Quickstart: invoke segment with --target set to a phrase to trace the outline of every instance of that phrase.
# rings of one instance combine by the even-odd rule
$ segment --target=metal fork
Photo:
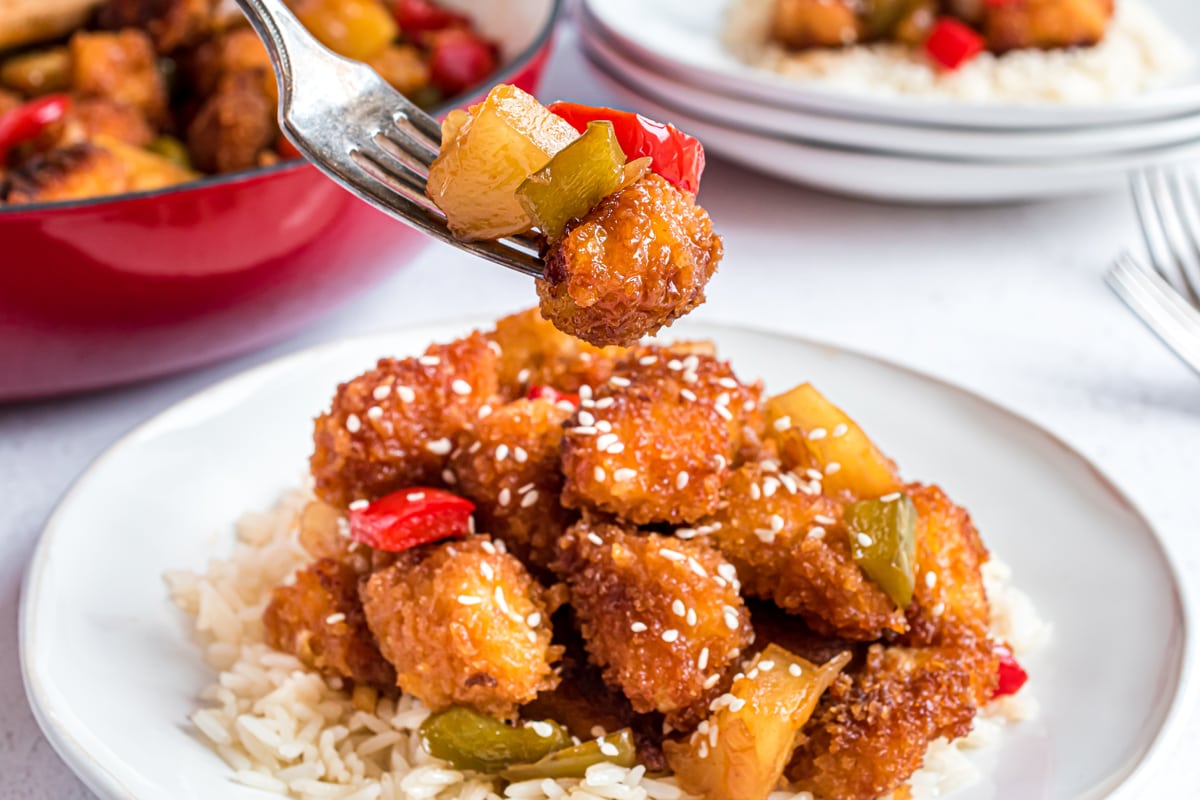
[[[1192,173],[1177,167],[1147,169],[1133,175],[1131,185],[1136,210],[1153,270],[1125,252],[1106,276],[1108,284],[1154,333],[1190,367],[1200,374],[1200,220],[1200,190]]]
[[[445,216],[424,194],[430,165],[439,152],[441,135],[439,123],[402,95],[366,65],[335,54],[319,43],[280,0],[236,0],[269,52],[279,85],[279,123],[286,136],[308,160],[353,194],[381,210],[449,244],[529,276],[542,277],[543,268],[538,241],[531,235],[515,236],[499,241],[458,241],[448,229]]]

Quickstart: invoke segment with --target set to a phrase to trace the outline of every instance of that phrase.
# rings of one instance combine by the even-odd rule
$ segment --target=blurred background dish
[[[1156,66],[1179,71],[1138,93],[1106,74],[1092,76],[1097,84],[1108,80],[1114,97],[1104,100],[1084,95],[1071,102],[1021,102],[891,94],[810,79],[790,79],[739,60],[725,40],[729,0],[651,0],[637,4],[640,16],[633,20],[631,0],[584,0],[580,28],[585,55],[608,88],[625,102],[692,128],[713,152],[768,174],[831,191],[894,202],[929,203],[980,203],[1028,200],[1119,186],[1131,169],[1186,160],[1200,152],[1195,143],[1200,130],[1200,86],[1194,55],[1177,51]],[[1180,0],[1156,0],[1147,7],[1182,37],[1200,30],[1200,8]],[[1095,56],[1084,51],[1065,51],[1048,56],[1051,64]],[[824,51],[820,56],[838,57],[838,51]]]
[[[210,362],[278,340],[376,282],[426,244],[427,237],[393,221],[350,196],[305,163],[296,161],[251,168],[139,193],[53,203],[0,206],[0,401],[113,385]],[[499,6],[484,0],[445,0],[445,7],[470,15],[476,30],[499,46],[499,66],[476,86],[431,107],[435,116],[479,100],[493,83],[508,82],[532,91],[539,83],[562,0],[519,0]]]

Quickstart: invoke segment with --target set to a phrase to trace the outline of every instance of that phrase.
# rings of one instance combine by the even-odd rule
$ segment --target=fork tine
[[[1197,190],[1194,172],[1181,167],[1171,170],[1171,186],[1181,224],[1187,236],[1189,245],[1188,258],[1183,264],[1183,278],[1192,301],[1200,305],[1200,194]]]
[[[1200,313],[1181,295],[1173,288],[1155,271],[1147,267],[1125,252],[1118,260],[1125,270],[1137,279],[1146,293],[1154,297],[1157,303],[1181,325],[1189,330],[1200,340]]]
[[[1200,315],[1184,303],[1182,309],[1169,307],[1164,301],[1173,291],[1157,273],[1146,268],[1126,253],[1120,257],[1105,277],[1106,282],[1114,292],[1159,339],[1193,370],[1200,374]],[[1190,326],[1177,312],[1181,310],[1197,317]]]
[[[1131,179],[1131,186],[1136,211],[1142,233],[1152,265],[1168,282],[1182,290],[1181,268],[1174,254],[1174,250],[1164,221],[1160,198],[1159,186],[1161,179],[1160,173],[1152,167],[1136,172]]]

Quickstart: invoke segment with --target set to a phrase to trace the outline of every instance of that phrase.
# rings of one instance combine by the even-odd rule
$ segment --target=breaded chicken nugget
[[[972,663],[963,664],[964,653],[958,648],[905,648],[871,645],[865,665],[842,676],[831,686],[816,713],[803,730],[805,739],[795,752],[788,774],[797,789],[840,800],[871,800],[894,790],[922,765],[929,742],[939,737],[957,738],[969,732],[977,709],[971,690]]]
[[[584,392],[582,405],[563,443],[563,469],[566,479],[563,501],[568,507],[599,509],[639,524],[655,522],[690,523],[716,511],[721,487],[735,458],[733,434],[741,425],[747,406],[756,406],[757,388],[741,386],[726,365],[709,356],[679,353],[667,348],[637,348],[618,364],[612,378],[593,392]]]
[[[306,665],[329,675],[345,678],[380,689],[388,689],[395,686],[395,671],[380,652],[366,623],[358,592],[359,573],[348,564],[327,558],[322,558],[298,572],[294,583],[281,585],[274,589],[271,600],[263,615],[266,640],[272,647],[295,656]]]
[[[500,348],[499,377],[502,391],[510,398],[523,397],[530,386],[549,386],[564,392],[576,393],[582,385],[596,386],[610,377],[615,360],[625,349],[613,347],[599,348],[561,332],[542,317],[538,309],[533,308],[500,319],[490,337]]]
[[[109,150],[86,142],[82,142],[68,147],[55,149],[44,155],[30,159],[8,174],[6,203],[17,204],[48,202],[102,196],[128,191],[129,177],[124,164]]]
[[[704,289],[722,257],[723,247],[706,212],[693,199],[656,174],[649,173],[635,183],[605,198],[581,219],[568,224],[564,234],[551,247],[546,257],[545,278],[536,281],[542,314],[563,331],[597,345],[629,345],[691,311],[705,300]]]
[[[393,565],[372,575],[360,589],[367,621],[387,659],[397,668],[397,685],[435,711],[459,703],[502,718],[514,719],[518,706],[532,701],[540,691],[552,689],[560,679],[552,665],[559,657],[563,648],[551,645],[550,608],[544,598],[544,592],[516,558],[503,551],[484,536],[419,548],[401,553]]]
[[[497,356],[484,337],[477,333],[446,345],[432,345],[421,358],[383,359],[373,369],[339,386],[330,410],[315,421],[314,450],[310,463],[318,497],[343,508],[356,499],[371,500],[408,486],[441,486],[454,437],[469,423],[478,419],[481,407],[495,401]]]
[[[203,103],[188,128],[187,135],[188,148],[196,167],[207,172],[224,173],[257,166],[260,153],[272,147],[279,133],[275,117],[275,100],[263,87],[271,74],[262,68],[252,68],[226,74],[221,77],[215,90]]]
[[[686,541],[656,534],[642,534],[618,525],[584,520],[571,527],[560,541],[556,569],[568,585],[570,603],[577,616],[590,658],[604,670],[605,681],[623,691],[637,712],[660,711],[676,729],[690,730],[708,714],[708,702],[724,691],[721,683],[753,638],[749,616],[739,594],[732,568],[715,549],[697,540]]]
[[[855,44],[865,33],[858,11],[860,4],[854,0],[775,0],[771,23],[771,37],[786,47],[796,49],[805,49],[817,47],[840,47]]]
[[[156,135],[140,109],[126,103],[98,97],[86,97],[75,100],[60,123],[49,127],[37,141],[40,148],[64,147],[102,137],[141,148],[150,144]]]
[[[1103,38],[1114,9],[1114,0],[1025,0],[1019,3],[986,3],[984,32],[989,50],[1001,53],[1012,49],[1029,48],[1051,49],[1094,45]]]
[[[153,123],[163,123],[167,118],[167,94],[165,81],[159,68],[153,44],[145,32],[133,28],[114,32],[78,32],[71,37],[69,44],[72,67],[71,85],[79,95],[106,98],[137,107]]]
[[[547,567],[554,556],[556,542],[566,527],[569,515],[560,502],[563,479],[559,466],[559,449],[565,422],[572,413],[547,400],[522,400],[502,406],[459,434],[455,451],[451,455],[448,479],[453,478],[454,490],[476,503],[476,529],[502,539],[519,558],[538,567]]]
[[[182,46],[195,44],[212,30],[218,0],[106,0],[99,8],[99,23],[109,29],[140,28],[147,30],[153,38],[159,52],[170,53]]]
[[[853,559],[847,534],[841,522],[842,504],[822,494],[805,476],[779,472],[775,462],[763,462],[772,472],[759,465],[747,465],[737,470],[724,488],[725,506],[707,523],[713,541],[737,568],[747,595],[772,600],[782,608],[803,618],[810,627],[821,634],[859,641],[878,639],[885,631],[905,631],[905,619],[888,595],[863,572]]]

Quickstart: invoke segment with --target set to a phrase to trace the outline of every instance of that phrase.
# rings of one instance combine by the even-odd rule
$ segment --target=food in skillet
[[[0,205],[61,201],[165,187],[214,173],[234,172],[296,156],[276,124],[276,82],[266,51],[241,16],[220,12],[216,0],[103,0],[86,25],[63,35],[61,27],[35,27],[18,40],[23,46],[0,53]],[[470,20],[425,0],[292,0],[289,4],[312,33],[335,52],[367,62],[400,91],[428,107],[481,81],[497,64],[497,48],[473,31]],[[41,42],[42,30],[56,38]]]
[[[566,336],[529,311],[415,357],[387,359],[342,385],[314,425],[313,490],[244,525],[238,556],[202,576],[173,576],[175,598],[195,614],[221,681],[192,719],[245,783],[303,797],[626,797],[764,800],[779,790],[827,800],[912,796],[906,784],[933,751],[946,752],[975,729],[1027,714],[1025,674],[1013,656],[1032,641],[1027,633],[995,622],[1015,618],[971,517],[935,485],[909,482],[856,423],[808,383],[773,397],[739,377],[707,341],[595,349]],[[937,768],[927,767],[918,784],[937,792]]]
[[[705,160],[700,142],[672,127],[629,112],[558,102],[546,107],[514,86],[497,86],[481,104],[450,114],[443,125],[441,153],[431,166],[427,193],[445,214],[451,230],[461,239],[496,239],[535,231],[544,240],[545,274],[536,284],[543,314],[561,330],[595,345],[628,345],[683,316],[705,300],[704,289],[722,257],[723,247],[706,212],[694,202]]]

